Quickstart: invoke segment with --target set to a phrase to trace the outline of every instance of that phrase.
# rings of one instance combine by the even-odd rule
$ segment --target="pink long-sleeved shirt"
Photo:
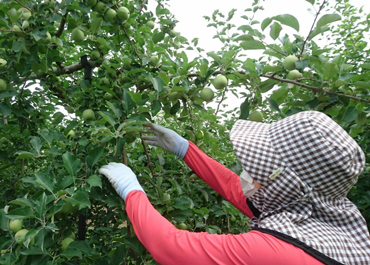
[[[197,233],[178,229],[160,214],[152,205],[145,194],[140,191],[131,191],[126,199],[126,210],[130,220],[139,239],[157,262],[163,265],[168,264],[172,265],[221,264],[229,265],[233,264],[264,265],[322,265],[322,263],[299,248],[268,234],[257,231],[234,235],[230,234],[210,234],[205,232]],[[243,213],[249,217],[253,215],[246,202],[246,198],[243,194],[238,175],[212,159],[196,147],[193,143],[189,142],[189,148],[184,160],[190,168],[212,188],[230,202]]]

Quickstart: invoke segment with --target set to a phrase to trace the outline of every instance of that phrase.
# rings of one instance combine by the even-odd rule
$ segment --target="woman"
[[[364,219],[355,205],[345,197],[356,181],[365,164],[364,154],[355,141],[337,124],[323,113],[312,111],[305,111],[270,124],[241,120],[237,121],[230,133],[235,152],[243,167],[243,172],[240,177],[203,153],[192,143],[184,139],[173,131],[154,124],[145,124],[154,135],[142,137],[147,144],[160,147],[183,159],[192,170],[217,192],[230,202],[251,219],[251,232],[235,235],[220,235],[204,233],[195,233],[177,229],[157,212],[150,203],[132,170],[123,164],[113,163],[103,167],[98,171],[108,178],[127,205],[126,210],[140,241],[160,264],[292,264],[351,264],[370,264],[370,236]]]

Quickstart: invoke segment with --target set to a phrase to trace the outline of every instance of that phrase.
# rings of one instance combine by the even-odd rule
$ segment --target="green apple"
[[[107,7],[106,6],[103,2],[99,1],[95,6],[94,9],[95,11],[101,14],[103,14]]]
[[[96,60],[100,58],[100,54],[99,51],[95,50],[91,52],[90,55],[90,59],[92,60]]]
[[[21,230],[23,226],[23,220],[18,219],[14,219],[14,220],[9,221],[9,230],[14,231],[12,232],[17,232]]]
[[[114,97],[113,96],[111,93],[107,92],[106,92],[103,97],[105,100],[110,100]]]
[[[117,16],[120,20],[125,21],[130,17],[130,11],[125,7],[119,7],[117,10]]]
[[[204,137],[204,133],[201,129],[196,135],[197,139],[203,139]]]
[[[297,70],[291,70],[287,75],[287,77],[286,78],[290,80],[295,80],[299,78],[302,78],[303,77],[302,73],[301,73]]]
[[[117,13],[114,9],[110,8],[108,8],[104,14],[104,18],[107,22],[108,21],[112,23],[115,22],[115,21],[117,17]]]
[[[104,77],[100,79],[100,84],[103,85],[109,85],[110,83],[109,79],[106,77]]]
[[[79,42],[83,41],[85,37],[83,31],[77,28],[74,28],[72,31],[71,35],[71,39],[74,41]]]
[[[169,31],[169,34],[171,37],[175,37],[180,35],[180,33],[172,29],[172,30]]]
[[[179,99],[179,93],[177,92],[172,92],[168,94],[168,96],[169,100],[174,101]]]
[[[290,55],[288,56],[284,59],[283,64],[284,68],[288,70],[292,70],[296,69],[296,67],[295,62],[299,60],[298,59],[297,57],[293,55]]]
[[[43,40],[47,43],[50,43],[52,38],[50,33],[48,32],[46,32],[46,38]]]
[[[180,223],[178,226],[179,229],[183,230],[187,230],[188,227],[187,226],[185,223]]]
[[[135,141],[137,137],[136,132],[129,132],[125,134],[126,143],[128,143],[128,144],[133,142]]]
[[[8,139],[6,137],[2,137],[1,139],[0,137],[0,144],[4,144],[8,142]]]
[[[18,244],[22,244],[25,240],[25,237],[28,232],[28,230],[26,229],[22,229],[18,231],[15,235],[15,240]]]
[[[163,193],[163,194],[162,198],[164,202],[170,201],[171,197],[170,194],[166,193]]]
[[[7,11],[7,15],[8,15],[12,23],[16,21],[17,21],[21,14],[14,8],[11,9]]]
[[[70,130],[67,135],[68,138],[73,138],[75,136],[75,132],[72,130]]]
[[[29,26],[29,22],[26,20],[24,20],[22,24],[22,29],[24,30],[28,28]]]
[[[70,243],[74,241],[72,238],[66,238],[62,240],[61,245],[61,250],[62,252],[69,248]]]
[[[159,61],[159,60],[158,56],[153,55],[153,56],[150,57],[150,61],[151,65],[156,66],[158,65]]]
[[[17,25],[13,25],[12,29],[14,30],[12,31],[21,31],[21,28]]]
[[[87,110],[84,110],[82,114],[82,118],[84,121],[88,121],[95,120],[95,115],[94,111],[90,109],[85,109]]]
[[[0,91],[3,91],[7,89],[7,83],[2,79],[0,79]]]
[[[221,90],[219,89],[223,89],[228,85],[228,81],[227,78],[223,75],[219,75],[213,80],[213,84],[216,89]]]
[[[262,122],[263,118],[263,114],[259,111],[254,111],[250,113],[248,119],[252,121],[258,122]]]
[[[25,20],[28,20],[32,15],[32,13],[26,8],[23,7],[18,10],[18,11]]]
[[[149,28],[153,29],[155,26],[155,25],[154,21],[150,20],[149,21],[148,20],[146,24]]]
[[[86,4],[90,7],[93,7],[97,4],[97,0],[86,0]]]
[[[204,101],[209,102],[214,98],[214,93],[212,89],[210,88],[205,88],[200,92],[200,96]]]
[[[7,64],[7,61],[4,59],[0,58],[0,68],[5,68]]]

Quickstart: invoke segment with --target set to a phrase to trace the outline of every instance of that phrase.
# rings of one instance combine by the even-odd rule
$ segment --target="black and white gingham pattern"
[[[291,116],[271,124],[241,120],[237,121],[230,133],[230,137],[237,155],[245,171],[261,184],[262,188],[249,198],[261,213],[259,218],[252,218],[251,227],[271,229],[286,234],[299,240],[329,257],[345,264],[370,264],[370,236],[364,219],[355,205],[345,197],[355,183],[365,164],[364,154],[356,142],[336,123],[324,114],[316,111],[306,111]],[[283,172],[272,180],[268,177],[279,167]]]

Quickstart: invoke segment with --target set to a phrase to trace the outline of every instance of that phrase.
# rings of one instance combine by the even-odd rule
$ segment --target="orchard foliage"
[[[128,164],[137,175],[149,198],[158,211],[177,227],[191,231],[206,231],[210,233],[238,233],[248,231],[247,218],[203,183],[182,161],[159,149],[145,146],[140,138],[143,130],[142,122],[154,122],[175,130],[181,135],[197,144],[207,154],[237,173],[241,171],[227,134],[237,118],[248,119],[249,113],[260,111],[265,122],[270,122],[303,110],[317,110],[332,116],[359,143],[370,162],[370,107],[369,16],[346,1],[323,1],[307,0],[312,6],[311,32],[301,32],[299,19],[290,14],[280,14],[257,21],[254,16],[263,10],[263,2],[255,1],[243,13],[244,25],[233,25],[232,20],[236,10],[217,10],[205,17],[210,30],[216,30],[215,41],[222,41],[223,47],[218,51],[206,51],[198,45],[198,39],[189,40],[176,31],[176,19],[170,10],[171,1],[159,0],[154,11],[148,10],[147,1],[45,0],[3,0],[0,4],[0,171],[1,178],[0,229],[1,264],[155,264],[150,255],[139,242],[125,213],[124,203],[107,181],[96,173],[101,166],[113,161]],[[349,196],[370,222],[369,164]],[[16,219],[23,220],[22,227],[28,230],[21,245],[15,241],[15,233],[9,229],[8,222]],[[232,94],[244,100],[241,106],[226,106],[226,100]],[[204,88],[212,89],[215,98],[205,101],[201,95]],[[288,69],[284,68],[283,61],[290,54],[298,58]],[[224,81],[215,85],[214,80],[221,75],[227,77],[227,87]],[[288,79],[289,71],[300,71],[297,77]],[[197,56],[193,58],[189,55],[195,52]]]

